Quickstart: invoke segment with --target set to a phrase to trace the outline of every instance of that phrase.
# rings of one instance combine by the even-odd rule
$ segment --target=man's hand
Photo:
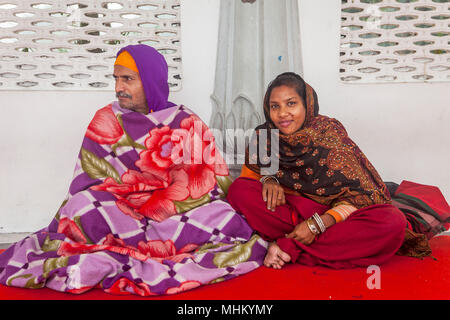
[[[274,213],[276,206],[284,205],[285,203],[285,196],[284,191],[281,185],[273,179],[268,179],[263,183],[262,190],[262,196],[264,201],[267,202],[267,209],[273,211]]]

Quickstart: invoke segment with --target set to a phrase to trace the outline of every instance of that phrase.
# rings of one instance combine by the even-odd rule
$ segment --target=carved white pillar
[[[268,83],[277,75],[283,72],[292,71],[302,75],[302,59],[300,41],[300,33],[297,0],[221,0],[220,12],[219,33],[214,92],[211,96],[213,108],[210,123],[210,127],[221,131],[224,137],[227,129],[251,129],[264,122],[263,107],[263,97]],[[229,165],[234,176],[242,165]]]

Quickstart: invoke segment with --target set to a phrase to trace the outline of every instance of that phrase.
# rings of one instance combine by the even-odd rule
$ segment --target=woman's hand
[[[296,226],[292,232],[286,235],[286,238],[293,238],[298,241],[306,245],[310,245],[315,239],[315,235],[310,229],[307,224],[307,220],[304,220]],[[333,216],[325,212],[320,218],[321,218],[326,228],[327,229],[336,223],[336,221]],[[319,231],[320,229],[316,222],[311,218],[313,224],[314,224]]]
[[[263,183],[262,190],[262,196],[264,201],[267,202],[267,209],[273,211],[274,213],[276,206],[284,205],[285,203],[285,196],[284,191],[281,185],[273,179],[268,179]]]
[[[309,228],[307,224],[306,220],[297,225],[292,232],[287,235],[286,234],[286,238],[292,238],[302,243],[302,244],[309,245],[314,241],[315,237],[315,236]]]

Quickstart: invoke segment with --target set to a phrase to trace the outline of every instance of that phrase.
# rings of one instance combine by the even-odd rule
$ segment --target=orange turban
[[[138,73],[139,73],[138,69],[134,60],[130,53],[129,53],[125,50],[120,53],[115,62],[114,65],[120,65],[130,69]]]

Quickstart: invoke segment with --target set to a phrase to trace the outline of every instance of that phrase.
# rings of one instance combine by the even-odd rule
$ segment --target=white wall
[[[321,113],[338,118],[343,122],[351,136],[359,145],[381,174],[384,180],[399,182],[404,179],[439,186],[447,198],[450,199],[450,158],[449,99],[444,97],[444,92],[449,89],[449,84],[343,85],[338,80],[338,60],[340,9],[340,0],[321,0],[326,6],[316,0],[299,0],[305,79],[318,91]],[[66,194],[84,132],[95,111],[114,99],[113,92],[36,92],[0,91],[0,232],[32,232],[47,225],[53,217]],[[182,25],[183,89],[171,95],[171,100],[176,103],[182,103],[194,110],[208,123],[211,113],[210,95],[213,91],[219,15],[219,0],[182,0],[181,21]]]
[[[340,0],[299,0],[300,21],[304,61],[304,77],[314,87],[318,94],[321,113],[338,118],[345,126],[350,136],[360,147],[381,175],[384,181],[393,181],[399,183],[403,180],[438,186],[449,203],[450,196],[450,83],[421,84],[417,83],[389,84],[340,84],[338,72],[340,31]],[[328,4],[319,6],[319,2]]]

